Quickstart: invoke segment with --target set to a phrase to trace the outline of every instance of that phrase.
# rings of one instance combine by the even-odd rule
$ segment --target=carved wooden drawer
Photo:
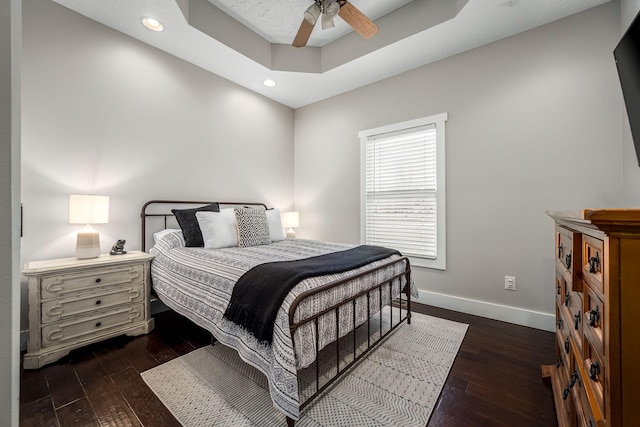
[[[68,274],[61,274],[49,276],[42,278],[41,287],[41,299],[60,297],[76,292],[79,290],[87,290],[94,286],[109,286],[127,284],[143,281],[144,267],[141,263],[124,267],[103,268],[99,269]]]
[[[136,250],[123,255],[101,255],[97,258],[80,260],[75,258],[29,262],[23,272],[29,283],[29,333],[28,350],[23,359],[24,369],[34,369],[55,361],[66,355],[73,349],[108,338],[124,334],[136,336],[153,330],[153,320],[149,312],[150,267],[151,255]]]
[[[583,325],[582,314],[583,304],[582,293],[573,291],[570,291],[565,294],[561,311],[564,317],[564,321],[568,326],[568,330],[575,341],[579,350],[582,346],[582,329]]]
[[[607,368],[601,356],[587,340],[585,348],[585,358],[583,361],[583,370],[585,373],[584,380],[588,382],[593,396],[594,404],[597,404],[600,413],[604,413],[605,403],[605,396],[604,391],[606,382]]]
[[[568,381],[569,376],[569,372],[572,372],[573,368],[570,361],[571,343],[569,338],[563,336],[561,331],[559,331],[556,336],[557,352],[556,367],[561,368],[560,376],[563,382]]]
[[[596,349],[600,354],[604,354],[604,334],[606,318],[605,307],[602,301],[589,286],[586,286],[584,296],[585,302],[584,325],[584,336]]]
[[[145,311],[143,303],[132,306],[125,306],[112,311],[78,318],[49,325],[42,327],[42,347],[71,342],[76,342],[82,339],[89,339],[95,336],[99,336],[116,328],[127,326],[144,319]]]
[[[556,343],[556,368],[558,369],[560,377],[565,383],[569,376],[568,373],[570,368],[568,355],[565,351],[564,347],[564,343],[561,338],[557,338]]]
[[[563,405],[558,406],[557,409],[559,410],[558,417],[564,420],[564,422],[559,422],[559,425],[567,425],[572,426],[576,423],[572,421],[575,419],[575,408],[573,402],[573,398],[569,392],[564,392],[564,390],[568,390],[568,386],[573,368],[570,364],[568,355],[564,350],[564,348],[558,348],[562,355],[563,362],[560,365],[556,364],[558,371],[559,378],[558,379],[560,385],[563,392],[559,398],[563,401]]]
[[[563,303],[564,296],[566,292],[566,285],[565,280],[561,272],[556,269],[556,293],[555,291],[557,305],[562,305]]]
[[[584,280],[595,290],[602,295],[604,294],[603,275],[603,267],[608,260],[605,259],[604,248],[604,241],[585,235],[583,238],[582,261],[582,271]]]
[[[580,259],[582,236],[581,234],[556,225],[556,267],[566,279],[567,290],[581,291],[582,282],[579,280],[581,276],[581,267],[579,263]]]
[[[585,363],[582,361],[579,353],[574,353],[575,365],[574,374],[576,379],[575,384],[575,398],[579,425],[594,426],[594,427],[603,425],[604,422],[602,402],[602,394],[598,394],[597,389],[595,393],[589,381],[589,372],[585,370]]]
[[[137,283],[126,287],[117,287],[99,288],[94,291],[80,293],[76,296],[51,300],[46,301],[42,303],[41,314],[41,322],[44,324],[66,319],[76,316],[95,312],[98,310],[105,311],[115,306],[145,301],[144,283]]]
[[[559,340],[566,353],[569,353],[569,338],[571,334],[570,329],[571,325],[568,319],[567,320],[566,309],[562,306],[557,306],[556,320],[557,334]]]
[[[574,398],[577,403],[576,408],[577,425],[580,427],[597,427],[603,424],[598,424],[596,416],[595,416],[589,401],[586,388],[582,377],[580,377],[576,382],[574,393]],[[577,371],[579,376],[579,371]]]

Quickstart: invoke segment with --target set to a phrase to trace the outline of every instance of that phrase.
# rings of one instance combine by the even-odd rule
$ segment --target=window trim
[[[448,119],[448,113],[443,113],[434,115],[384,126],[365,130],[359,132],[360,146],[360,236],[360,240],[363,245],[366,239],[366,144],[369,138],[378,135],[406,130],[417,127],[436,125],[436,199],[437,207],[436,216],[437,226],[436,230],[437,240],[437,259],[432,259],[417,257],[410,257],[411,265],[416,266],[441,270],[446,270],[446,185],[445,178],[446,174],[445,167],[445,123]]]

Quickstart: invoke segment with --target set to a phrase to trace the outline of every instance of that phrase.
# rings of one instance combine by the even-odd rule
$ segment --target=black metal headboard
[[[182,205],[191,205],[195,207],[213,203],[217,203],[221,206],[257,206],[267,209],[267,207],[264,203],[248,202],[223,202],[201,201],[160,200],[152,200],[145,203],[142,207],[140,215],[141,217],[141,250],[146,252],[147,232],[147,219],[152,217],[157,218],[163,218],[163,229],[167,229],[167,221],[174,216],[171,210],[177,208]],[[150,214],[147,210],[154,207],[159,208]]]

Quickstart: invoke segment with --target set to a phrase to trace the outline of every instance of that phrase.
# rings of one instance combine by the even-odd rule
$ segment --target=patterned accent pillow
[[[269,226],[265,211],[260,209],[248,208],[234,208],[236,219],[236,223],[238,231],[238,247],[245,247],[262,245],[271,243]]]

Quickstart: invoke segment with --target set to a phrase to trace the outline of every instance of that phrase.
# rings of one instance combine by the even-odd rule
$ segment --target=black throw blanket
[[[372,262],[384,259],[394,254],[401,255],[398,251],[378,246],[361,245],[351,249],[303,259],[290,261],[273,262],[257,265],[242,275],[234,287],[229,305],[225,312],[224,317],[248,329],[258,340],[272,343],[274,326],[278,311],[287,294],[293,287],[306,278],[344,272],[364,266]]]

